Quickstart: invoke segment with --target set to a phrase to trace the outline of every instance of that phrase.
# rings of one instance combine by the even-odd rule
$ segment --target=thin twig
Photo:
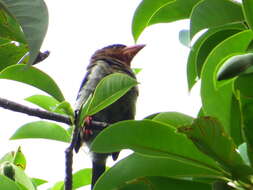
[[[71,142],[69,146],[65,151],[65,157],[66,161],[65,165],[66,171],[64,183],[65,183],[65,190],[72,190],[72,176],[73,154],[73,150],[76,145],[78,139],[79,131],[80,128],[76,126],[76,119],[75,121],[75,125],[74,130],[72,136]]]
[[[78,126],[78,121],[79,120],[75,119],[75,125],[74,130],[72,134],[72,137],[71,142],[69,146],[65,151],[65,160],[66,158],[65,164],[66,162],[65,169],[66,167],[65,174],[65,178],[64,182],[65,186],[65,190],[72,190],[72,186],[73,182],[72,179],[73,173],[72,175],[73,155],[73,151],[76,146],[76,145],[78,142],[78,140],[82,140],[83,139],[79,139],[79,133],[81,128],[82,127]],[[101,130],[108,126],[109,126],[109,124],[105,122],[94,121],[92,120],[89,122],[91,122],[90,125],[92,125],[92,129],[95,130]],[[76,119],[77,117],[77,112],[75,117]]]
[[[31,116],[35,116],[40,118],[45,119],[51,120],[63,123],[70,125],[72,125],[72,123],[71,119],[67,116],[60,114],[43,110],[36,108],[31,108],[15,102],[2,98],[0,98],[0,107],[17,112],[18,112],[30,115]]]

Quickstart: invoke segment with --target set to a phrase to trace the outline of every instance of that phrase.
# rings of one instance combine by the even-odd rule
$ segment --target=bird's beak
[[[143,44],[138,44],[140,45],[135,45],[126,47],[122,50],[123,52],[122,51],[123,55],[124,55],[130,58],[131,59],[143,48],[146,46]]]

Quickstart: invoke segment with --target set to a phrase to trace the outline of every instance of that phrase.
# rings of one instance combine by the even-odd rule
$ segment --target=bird
[[[77,116],[80,111],[81,107],[94,92],[96,87],[101,80],[105,77],[111,74],[116,73],[123,73],[135,79],[137,78],[131,68],[131,62],[135,56],[145,45],[138,45],[128,46],[121,44],[114,44],[105,47],[96,51],[91,57],[90,62],[87,68],[85,76],[81,84],[77,97],[76,101],[75,110]],[[103,129],[94,128],[90,121],[105,122],[103,123],[112,124],[119,121],[128,120],[132,120],[135,118],[136,106],[136,102],[138,95],[138,87],[136,86],[132,88],[128,92],[116,101],[104,109],[93,115],[86,117],[84,126],[81,126],[77,142],[75,146],[75,151],[78,152],[83,143],[90,147],[91,143],[95,138]],[[92,166],[92,171],[91,190],[94,186],[99,177],[103,174],[106,168],[106,160],[108,156],[112,156],[114,161],[118,158],[119,152],[107,153],[101,153],[91,152]]]

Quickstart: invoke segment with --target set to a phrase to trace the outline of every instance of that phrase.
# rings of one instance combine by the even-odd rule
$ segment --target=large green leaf
[[[10,41],[4,43],[0,43],[0,61],[1,59],[0,66],[0,71],[11,65],[16,64],[17,64],[19,60],[23,57],[28,50],[26,46],[22,44],[17,45],[14,43]]]
[[[132,25],[132,32],[135,40],[137,40],[142,31],[148,26],[148,23],[155,12],[165,5],[174,1],[176,0],[155,0],[157,1],[149,0],[143,0],[138,7],[135,12]]]
[[[141,121],[124,121],[116,123],[105,129],[98,135],[94,141],[91,146],[91,150],[98,152],[116,152],[122,149],[128,148],[140,153],[157,156],[172,158],[182,162],[189,163],[213,170],[220,170],[216,163],[212,160],[197,150],[193,143],[187,139],[185,135],[176,132],[176,128],[162,123],[149,120],[143,120]]]
[[[8,10],[18,22],[22,28],[23,31],[30,50],[30,58],[29,62],[31,63],[35,60],[43,41],[47,31],[48,23],[48,11],[45,2],[42,0],[25,0],[21,1],[11,0],[2,0],[0,1],[1,5],[8,9]]]
[[[215,46],[230,36],[241,31],[245,29],[245,25],[244,25],[240,23],[238,24],[229,24],[229,25],[212,28],[208,30],[198,38],[191,49],[187,62],[187,71],[188,89],[190,90],[196,82],[198,77],[200,77],[202,69],[202,67],[206,59]]]
[[[203,0],[194,7],[191,16],[190,21],[191,19],[190,28],[190,38],[192,39],[194,35],[202,29],[215,27],[232,23],[245,21],[244,20],[244,19],[241,5],[238,3],[233,1],[225,0]]]
[[[253,29],[253,4],[252,0],[242,0],[243,6],[243,12],[248,25],[251,29],[252,31]]]
[[[132,31],[134,39],[137,40],[140,35],[146,27],[152,25],[152,24],[170,22],[176,21],[182,19],[188,18],[190,15],[191,11],[195,4],[199,2],[201,0],[186,0],[188,1],[182,0],[143,0],[136,10],[134,16],[132,24]]]
[[[17,184],[12,180],[5,176],[0,174],[0,181],[1,181],[0,185],[0,189],[7,190],[21,190]]]
[[[163,122],[164,123],[177,128],[186,125],[190,125],[193,121],[194,118],[185,114],[177,112],[161,112],[152,118],[153,121]]]
[[[0,73],[0,79],[6,79],[18,81],[35,87],[46,92],[51,95],[56,99],[59,101],[63,101],[64,99],[63,95],[59,88],[53,79],[48,75],[42,71],[32,66],[28,68],[26,65],[20,64],[18,65],[13,65],[8,67],[2,71]]]
[[[156,176],[177,178],[182,177],[199,177],[214,178],[219,179],[217,178],[222,178],[222,174],[216,171],[211,171],[204,168],[189,164],[173,159],[145,156],[138,154],[133,154],[124,159],[119,162],[113,167],[108,170],[105,174],[101,176],[94,188],[94,190],[117,189],[127,184],[132,182],[137,179],[141,177],[148,176]]]
[[[180,131],[184,133],[192,140],[199,150],[208,155],[217,161],[224,166],[229,170],[236,166],[243,165],[243,161],[239,154],[236,150],[236,147],[230,136],[228,136],[223,127],[215,118],[207,117],[203,117],[201,118],[195,119],[192,125],[180,128]]]
[[[212,188],[213,187],[209,184],[206,184],[188,180],[184,180],[174,179],[163,177],[156,177],[153,176],[149,177],[141,177],[131,182],[130,182],[124,186],[119,188],[119,190],[132,190],[136,189],[140,190],[141,187],[144,190],[160,190],[165,189],[188,190],[201,190],[199,189],[207,190],[211,190]],[[139,185],[138,187],[135,185]]]
[[[217,118],[222,124],[225,128],[226,132],[230,134],[231,128],[230,129],[231,115],[231,103],[233,94],[231,82],[227,82],[218,88],[216,86],[216,82],[217,68],[220,62],[222,62],[224,58],[232,54],[239,53],[246,51],[248,45],[253,37],[253,33],[248,30],[236,34],[225,40],[215,47],[206,60],[203,67],[201,74],[201,94],[203,109],[206,115],[209,115]]]
[[[20,26],[17,22],[15,18],[4,8],[0,0],[0,38],[8,39],[11,41],[15,41],[20,42],[25,44],[26,43],[25,38]]]
[[[22,126],[14,133],[10,139],[12,140],[28,138],[42,138],[47,139],[60,141],[64,142],[68,142],[70,141],[70,137],[68,133],[65,129],[58,125],[57,124],[44,121],[36,121],[38,122],[34,122],[28,123]]]
[[[84,105],[81,112],[83,112],[84,109],[85,111],[85,115],[92,115],[98,112],[111,104],[117,100],[130,90],[133,87],[138,84],[136,80],[126,74],[116,73],[107,76],[101,80],[97,86],[93,95],[91,99],[90,98],[90,102]]]

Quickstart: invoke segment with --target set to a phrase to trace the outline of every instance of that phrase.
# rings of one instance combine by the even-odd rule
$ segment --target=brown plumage
[[[110,74],[118,72],[123,73],[135,78],[135,76],[130,67],[133,58],[145,45],[137,45],[128,47],[124,45],[118,44],[114,44],[116,45],[111,45],[96,51],[91,58],[90,63],[87,68],[87,72],[85,78],[84,78],[79,91],[76,103],[76,111],[77,113],[88,98],[94,91],[97,85],[101,79]],[[137,87],[134,87],[118,100],[106,108],[88,118],[96,121],[105,122],[111,124],[120,121],[125,120],[134,119],[135,113],[135,108],[136,100],[138,95],[138,91]],[[116,160],[118,156],[119,152],[106,154],[96,153],[92,152],[92,165],[93,169],[92,174],[92,188],[97,180],[100,176],[105,170],[106,158],[110,155],[112,155],[113,159]],[[83,131],[79,134],[79,139],[75,148],[77,153],[83,141],[89,146],[93,140],[101,130],[96,130],[92,128],[92,125],[86,125],[87,126],[83,126]]]

